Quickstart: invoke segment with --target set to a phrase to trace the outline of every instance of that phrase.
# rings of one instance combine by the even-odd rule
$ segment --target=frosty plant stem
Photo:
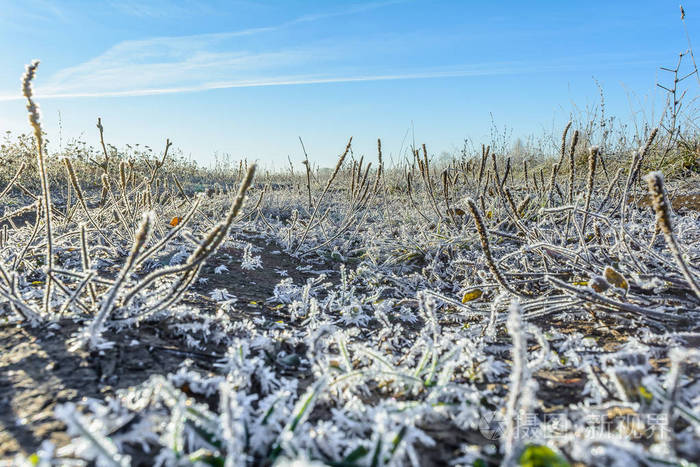
[[[560,151],[561,155],[559,161],[553,165],[550,179],[549,184],[547,188],[547,200],[551,203],[552,194],[556,181],[556,177],[559,170],[560,169],[566,154],[566,140],[567,134],[572,124],[572,121],[569,121],[565,127],[562,135],[561,144],[561,149]],[[524,177],[527,181],[527,172]]]
[[[89,222],[96,230],[105,241],[105,242],[115,248],[114,244],[102,230],[91,215],[78,180],[71,162],[69,158],[64,158],[63,160],[71,183],[78,199],[79,204],[81,205]]]
[[[483,252],[490,270],[497,282],[507,291],[517,296],[524,297],[524,295],[516,291],[508,284],[495,263],[492,256],[485,225],[482,217],[473,199],[469,198],[467,200],[468,206],[474,219],[481,243]]]
[[[81,262],[82,267],[84,273],[89,273],[91,268],[90,261],[89,252],[87,244],[87,236],[86,229],[85,225],[81,223],[79,227],[80,229]],[[95,289],[93,284],[89,284],[89,291],[93,306],[97,301]]]
[[[73,403],[67,403],[56,408],[56,415],[60,419],[72,430],[80,434],[89,444],[92,448],[98,460],[95,464],[113,467],[125,467],[130,465],[130,457],[119,454],[118,447],[114,444],[110,438],[105,436],[101,433],[90,428]]]
[[[676,238],[674,234],[670,214],[669,204],[665,194],[663,176],[661,172],[656,171],[648,174],[645,178],[648,184],[649,192],[651,196],[652,205],[656,215],[656,224],[661,230],[665,238],[667,245],[683,275],[698,299],[700,299],[700,287],[684,260]]]
[[[588,174],[586,186],[586,193],[584,215],[581,230],[585,241],[585,233],[588,216],[588,214],[593,193],[594,180],[595,174],[597,157],[600,150],[598,146],[592,146],[589,150],[589,157]]]
[[[296,253],[302,246],[306,238],[318,211],[322,201],[339,172],[352,144],[352,137],[351,137],[344,151],[340,157],[333,173],[329,179],[319,199],[315,205],[311,216],[302,235],[298,245],[294,251]]]
[[[44,141],[40,121],[39,109],[33,99],[32,81],[36,74],[36,70],[39,64],[39,60],[34,60],[27,68],[22,80],[22,89],[24,97],[27,99],[27,109],[30,123],[33,129],[34,135],[36,142],[37,161],[41,183],[44,212],[46,227],[46,266],[48,272],[53,268],[53,246],[51,217],[52,215],[51,210],[52,206],[51,201],[50,192],[43,151]],[[46,284],[44,292],[44,313],[48,315],[51,310],[51,301],[52,281],[50,276],[47,272],[46,279]]]
[[[622,226],[626,222],[628,209],[628,199],[629,191],[640,169],[642,161],[648,152],[658,132],[658,128],[654,128],[650,133],[644,147],[634,153],[630,166],[630,168],[622,196],[621,213]],[[622,231],[624,234],[624,229]]]
[[[4,190],[0,194],[0,200],[4,198],[4,197],[11,189],[22,173],[25,168],[26,168],[26,164],[22,161],[21,165],[14,176],[10,181]]]
[[[522,321],[522,310],[518,301],[514,301],[510,304],[507,325],[508,331],[513,341],[511,383],[508,396],[506,418],[506,426],[504,434],[504,442],[505,460],[503,465],[511,465],[520,442],[518,438],[518,423],[521,418],[519,414],[527,413],[530,394],[526,387],[529,378],[526,337]]]
[[[89,345],[91,349],[97,348],[100,342],[103,326],[106,319],[112,310],[115,301],[121,287],[127,278],[132,269],[141,250],[148,240],[151,232],[154,221],[154,214],[149,212],[144,214],[140,227],[135,236],[131,252],[107,296],[101,306],[98,314],[89,327]]]

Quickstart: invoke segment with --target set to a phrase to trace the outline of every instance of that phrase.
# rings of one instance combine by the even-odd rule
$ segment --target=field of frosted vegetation
[[[526,465],[689,465],[700,462],[700,148],[697,131],[676,131],[676,125],[644,125],[633,135],[599,112],[568,124],[552,141],[516,148],[496,135],[491,146],[470,147],[449,159],[435,157],[426,146],[411,146],[388,162],[379,142],[377,155],[355,155],[350,139],[332,169],[322,170],[309,158],[291,161],[287,171],[265,172],[246,160],[205,169],[181,158],[168,140],[162,149],[110,146],[108,123],[99,121],[93,136],[96,146],[70,141],[57,152],[45,139],[30,88],[36,64],[29,67],[23,84],[30,117],[29,135],[8,135],[0,150],[0,455],[0,465],[328,465],[335,466]]]

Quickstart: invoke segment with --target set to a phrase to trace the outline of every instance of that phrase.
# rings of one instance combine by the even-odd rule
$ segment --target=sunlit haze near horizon
[[[96,119],[102,117],[107,141],[119,147],[139,143],[160,151],[167,137],[187,156],[207,166],[217,154],[229,154],[234,159],[258,160],[266,167],[286,165],[288,155],[296,164],[304,157],[298,140],[301,136],[312,160],[329,166],[352,135],[354,152],[374,157],[377,137],[382,139],[386,157],[400,158],[400,150],[413,142],[426,143],[431,153],[456,152],[467,138],[475,144],[488,143],[493,124],[514,139],[558,134],[573,112],[583,112],[600,104],[599,84],[605,94],[605,112],[624,121],[653,121],[662,110],[663,94],[656,86],[660,66],[672,66],[688,45],[677,3],[664,1],[606,2],[507,2],[393,1],[359,2],[283,1],[181,2],[0,0],[0,64],[0,131],[29,132],[18,80],[31,59],[42,60],[34,86],[52,151],[76,138],[97,145]],[[700,1],[683,3],[689,35],[700,42]]]

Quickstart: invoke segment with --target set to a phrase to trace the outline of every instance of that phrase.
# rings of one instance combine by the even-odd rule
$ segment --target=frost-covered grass
[[[132,462],[161,465],[517,465],[683,465],[700,460],[700,355],[696,349],[700,340],[700,213],[686,209],[673,212],[662,174],[652,173],[644,184],[645,159],[655,151],[655,130],[616,175],[605,168],[606,151],[581,147],[564,133],[560,160],[546,173],[514,174],[510,158],[483,150],[482,154],[437,166],[424,147],[402,166],[385,167],[380,154],[374,166],[351,155],[349,142],[335,169],[324,178],[317,172],[254,175],[253,165],[230,175],[240,188],[222,186],[208,195],[190,196],[182,188],[183,176],[167,171],[167,152],[142,169],[113,158],[103,166],[103,190],[82,190],[80,171],[48,182],[51,198],[13,184],[1,193],[13,198],[6,211],[29,212],[23,225],[8,224],[0,238],[0,317],[6,326],[58,331],[67,321],[78,323],[80,332],[65,337],[70,350],[91,352],[91,362],[108,360],[119,336],[153,323],[177,333],[181,351],[190,356],[179,368],[102,398],[75,398],[57,405],[54,415],[63,422],[72,442],[58,447],[46,441],[32,457],[19,454],[8,463],[128,465]],[[271,294],[249,303],[240,300],[253,273],[276,284]],[[300,283],[273,265],[275,257],[287,256],[312,277]],[[205,356],[214,360],[206,372],[192,361]],[[654,212],[635,203],[648,192]],[[568,162],[581,153],[588,163],[582,167]],[[239,254],[240,268],[229,263],[229,251]],[[235,277],[237,281],[222,287],[220,277]]]

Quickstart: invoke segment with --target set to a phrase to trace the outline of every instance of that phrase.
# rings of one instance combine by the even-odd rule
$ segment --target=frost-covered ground
[[[507,159],[485,155],[437,168],[421,153],[409,165],[381,172],[347,156],[334,174],[305,176],[258,174],[244,196],[234,187],[195,197],[181,193],[170,175],[132,176],[124,163],[107,174],[104,193],[78,193],[74,182],[52,187],[51,236],[47,236],[45,207],[15,187],[4,201],[0,278],[0,452],[7,464],[188,465],[560,465],[683,465],[700,460],[700,291],[700,213],[687,206],[672,208],[668,199],[682,195],[663,185],[659,176],[640,181],[636,157],[616,175],[595,167],[596,149],[572,178],[560,162],[554,174],[512,175]]]

